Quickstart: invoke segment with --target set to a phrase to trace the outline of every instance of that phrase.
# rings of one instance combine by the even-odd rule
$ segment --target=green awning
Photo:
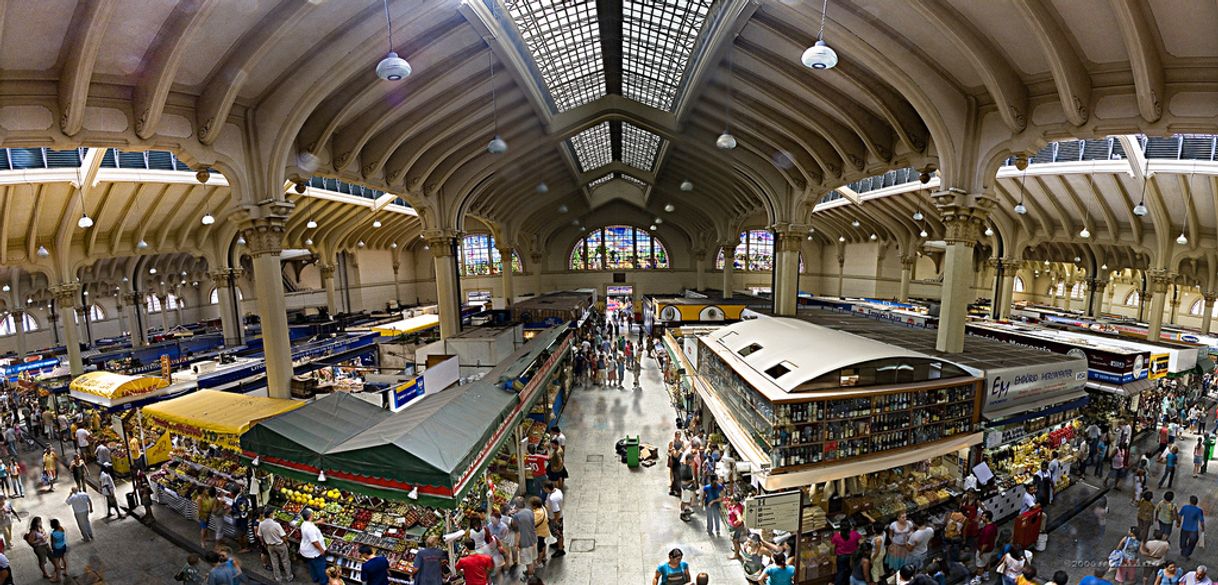
[[[331,449],[389,415],[384,409],[352,395],[344,393],[335,393],[310,403],[300,408],[257,424],[241,436],[240,444],[243,452],[250,458],[257,456],[267,459],[277,459],[314,468],[323,467],[325,454]]]

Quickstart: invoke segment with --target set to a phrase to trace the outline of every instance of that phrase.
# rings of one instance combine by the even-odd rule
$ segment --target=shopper
[[[1136,535],[1137,527],[1130,527],[1127,533],[1117,545],[1117,550],[1121,551],[1121,559],[1117,569],[1115,580],[1120,584],[1131,585],[1137,581],[1138,577],[1137,571],[1139,554],[1141,546],[1140,542]]]
[[[1183,571],[1179,567],[1174,561],[1167,561],[1157,572],[1156,578],[1152,585],[1178,585],[1183,575]]]
[[[691,581],[689,565],[682,560],[683,556],[683,552],[678,548],[673,548],[668,555],[668,561],[658,566],[653,579],[652,585],[686,585]]]
[[[88,473],[87,465],[78,452],[73,458],[69,465],[69,469],[77,490],[82,491],[86,491],[86,477]]]
[[[773,555],[771,564],[763,572],[765,585],[792,585],[794,581],[795,570],[794,567],[788,564],[784,553],[779,552]]]
[[[389,563],[386,557],[375,552],[370,546],[365,544],[359,547],[360,556],[363,561],[360,572],[363,585],[389,585]],[[467,577],[467,585],[472,585],[470,582]]]
[[[1162,500],[1156,505],[1156,518],[1160,532],[1162,532],[1165,538],[1170,538],[1173,527],[1178,521],[1178,509],[1174,503],[1174,492],[1168,490],[1164,495]]]
[[[1179,512],[1178,525],[1180,529],[1180,549],[1183,559],[1189,560],[1199,540],[1200,534],[1205,529],[1204,512],[1198,505],[1198,496],[1192,495],[1189,499],[1189,504],[1180,507]]]
[[[250,498],[245,492],[244,486],[239,485],[236,494],[233,498],[230,507],[236,534],[235,538],[238,544],[240,552],[245,553],[251,551],[251,544],[255,541],[249,524],[253,514],[253,504]],[[217,541],[218,543],[223,532],[222,529],[217,531]],[[223,527],[223,516],[218,521],[218,526]]]
[[[1137,517],[1138,535],[1139,539],[1146,541],[1155,518],[1155,506],[1153,502],[1153,492],[1146,490],[1140,493],[1140,497],[1136,503],[1137,509],[1136,519]]]
[[[214,551],[210,551],[206,553],[204,558],[211,567],[206,580],[207,585],[236,585],[240,578],[238,569],[220,554]],[[318,585],[326,585],[326,581],[321,581]]]
[[[103,442],[98,444],[94,454],[95,460],[99,466],[113,465],[111,450],[107,444]]]
[[[512,524],[517,530],[517,545],[519,561],[524,567],[523,579],[533,575],[536,567],[538,538],[534,516],[531,510],[524,506],[524,499],[517,497],[516,502],[516,511],[512,516]]]
[[[1166,481],[1168,488],[1173,487],[1179,455],[1178,454],[1179,450],[1178,446],[1173,444],[1169,447],[1168,451],[1163,457],[1165,465],[1163,474],[1160,479],[1158,485],[1161,489]]]
[[[295,580],[291,569],[290,554],[285,540],[286,534],[282,526],[273,518],[273,510],[268,507],[263,509],[263,520],[257,525],[256,534],[265,549],[272,568],[274,579],[278,582]]]
[[[1142,559],[1142,585],[1148,585],[1153,582],[1159,569],[1163,564],[1170,547],[1169,543],[1160,530],[1155,530],[1151,539],[1143,542],[1139,552]]]
[[[849,585],[851,575],[859,571],[855,565],[859,562],[856,557],[862,538],[861,534],[847,521],[842,521],[839,530],[830,537],[830,541],[833,546],[836,557],[836,571],[834,585]]]
[[[544,566],[548,560],[547,546],[552,534],[550,529],[548,513],[541,498],[535,497],[531,497],[528,502],[529,506],[532,511],[534,518],[534,525],[538,540],[536,546],[538,553],[537,562],[538,566]]]
[[[50,537],[43,527],[41,517],[34,517],[30,520],[28,532],[25,534],[24,538],[27,543],[34,551],[43,579],[51,579],[46,570],[46,562],[51,558]],[[56,567],[52,562],[52,568]]]
[[[1022,547],[1018,545],[1013,545],[1010,549],[1002,558],[999,562],[998,569],[1001,574],[1002,585],[1016,585],[1016,580],[1023,574],[1023,570],[1026,563],[1024,551]]]
[[[564,525],[563,509],[564,505],[564,493],[554,482],[548,481],[542,486],[545,494],[545,505],[548,515],[548,520],[550,531],[556,542],[551,546],[554,550],[551,556],[555,558],[565,556]]]
[[[919,527],[909,536],[909,543],[910,553],[906,563],[912,565],[916,569],[921,569],[926,562],[929,551],[929,545],[934,535],[934,530],[932,526],[922,518],[914,523]]]
[[[43,485],[48,487],[48,492],[54,492],[54,485],[58,477],[58,464],[59,458],[52,448],[48,446],[44,450],[42,458],[43,467],[42,471]]]
[[[298,552],[304,558],[311,581],[317,585],[326,585],[327,578],[325,574],[326,564],[325,556],[326,550],[326,543],[324,537],[318,527],[312,521],[314,513],[310,508],[304,508],[301,513],[302,522],[300,526],[300,536],[301,540]],[[424,585],[422,582],[417,585]]]
[[[213,510],[220,505],[217,496],[217,491],[215,487],[210,487],[205,490],[200,490],[195,497],[196,519],[199,531],[201,547],[206,550],[209,548],[207,544],[207,538],[209,522],[213,515]]]
[[[869,585],[872,573],[872,562],[871,557],[872,551],[872,544],[868,542],[864,542],[859,545],[851,556],[847,559],[848,565],[848,577],[846,585]],[[843,562],[839,558],[839,563]]]
[[[50,536],[50,551],[49,556],[54,570],[54,574],[49,580],[54,583],[59,581],[68,575],[68,561],[67,557],[68,549],[66,534],[62,525],[58,519],[51,519],[50,522],[51,531]]]
[[[117,501],[117,488],[110,472],[111,471],[108,465],[103,465],[99,473],[98,480],[98,485],[99,491],[106,501],[106,519],[112,518],[112,511],[120,520],[125,517]]]
[[[489,585],[490,579],[494,569],[494,562],[491,557],[478,551],[476,543],[471,539],[465,539],[464,543],[465,554],[455,563],[455,571],[463,577],[466,585]]]
[[[414,580],[414,585],[442,585],[448,562],[448,555],[441,547],[441,542],[439,536],[433,535],[427,538],[426,547],[419,550],[416,554],[411,572]]]
[[[90,496],[85,492],[73,487],[69,496],[65,502],[72,508],[75,519],[82,536],[86,542],[93,540],[94,535],[92,529],[89,515],[93,512],[93,506]]]
[[[706,531],[709,536],[715,537],[720,536],[721,532],[722,519],[721,504],[723,500],[723,487],[717,475],[712,474],[704,474],[706,483],[702,489],[702,496],[706,520]]]
[[[174,581],[190,585],[202,585],[204,581],[204,576],[199,566],[200,560],[199,556],[194,553],[190,553],[187,557],[186,563],[174,576]]]
[[[897,571],[904,565],[910,552],[910,536],[916,528],[909,520],[905,511],[900,511],[896,520],[888,526],[889,540],[886,562],[890,570]]]
[[[570,476],[565,467],[565,449],[559,442],[557,437],[551,439],[549,449],[547,454],[546,471],[546,476],[548,480],[554,482],[560,489],[565,487],[565,480]]]
[[[1208,576],[1208,570],[1206,565],[1198,565],[1195,570],[1184,574],[1180,581],[1180,585],[1212,585],[1212,581]]]

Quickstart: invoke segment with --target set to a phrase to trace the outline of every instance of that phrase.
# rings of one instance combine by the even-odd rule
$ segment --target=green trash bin
[[[626,461],[629,468],[635,468],[639,467],[640,461],[640,440],[639,436],[631,437],[627,436],[624,443],[626,451]]]

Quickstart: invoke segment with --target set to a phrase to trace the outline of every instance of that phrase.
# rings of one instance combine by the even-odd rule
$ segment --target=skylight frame
[[[714,0],[668,0],[662,3],[651,0],[623,0],[622,47],[622,96],[660,110],[671,112],[702,30],[707,23]]]
[[[606,96],[606,82],[596,0],[504,0],[504,6],[516,27],[523,45],[528,51],[557,111],[563,112]]]
[[[663,139],[658,135],[628,122],[622,122],[621,153],[621,162],[642,171],[650,172],[654,171],[656,159]]]
[[[607,173],[605,175],[593,180],[588,183],[587,187],[591,189],[603,184],[607,183],[615,178],[616,173]]]
[[[588,172],[609,164],[613,161],[613,153],[610,123],[606,121],[586,129],[571,137],[568,141],[581,168],[581,172]]]
[[[650,185],[646,182],[632,175],[625,173],[620,173],[618,178],[635,185],[636,186],[645,191]]]

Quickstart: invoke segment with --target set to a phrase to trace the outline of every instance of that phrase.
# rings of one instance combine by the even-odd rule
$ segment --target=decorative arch
[[[756,229],[741,232],[733,258],[734,270],[746,272],[769,272],[773,270],[774,260],[774,242],[773,233],[768,230]],[[725,263],[724,251],[720,247],[715,262],[715,269],[723,270]],[[805,270],[804,260],[801,252],[799,256],[799,272],[804,274]]]
[[[150,294],[147,298],[146,307],[149,314],[162,312],[162,306],[159,297],[154,294]],[[166,295],[165,310],[175,310],[180,307],[185,308],[185,303],[176,295],[170,292]]]
[[[0,322],[0,336],[8,336],[16,334],[15,321],[13,314],[9,313]],[[27,311],[23,313],[23,328],[26,333],[39,330],[39,325],[36,319]]]
[[[1024,293],[1026,290],[1026,284],[1020,275],[1016,275],[1013,280],[1013,292],[1018,293]]]
[[[502,258],[493,236],[489,234],[470,234],[463,238],[460,245],[461,271],[462,276],[480,276],[498,274],[503,272]],[[513,249],[512,254],[512,273],[519,273],[523,271],[519,255]]]
[[[1189,311],[1189,315],[1198,317],[1202,316],[1204,308],[1204,298],[1199,298],[1194,301],[1190,307]],[[1211,317],[1218,317],[1218,302],[1211,308]]]
[[[219,303],[219,287],[214,287],[211,291],[209,298],[209,302],[211,305],[215,305]],[[236,287],[234,287],[236,290],[236,297],[238,302],[241,302],[243,299],[243,295],[240,289]]]
[[[1082,281],[1076,281],[1072,286],[1070,292],[1070,298],[1076,300],[1080,300],[1084,298],[1085,294],[1085,287]]]
[[[1135,288],[1128,293],[1124,300],[1124,306],[1133,307],[1139,306],[1140,302],[1140,291]]]
[[[659,238],[645,229],[627,225],[613,225],[593,230],[574,244],[569,255],[568,269],[575,271],[668,269],[671,264],[667,248]]]

